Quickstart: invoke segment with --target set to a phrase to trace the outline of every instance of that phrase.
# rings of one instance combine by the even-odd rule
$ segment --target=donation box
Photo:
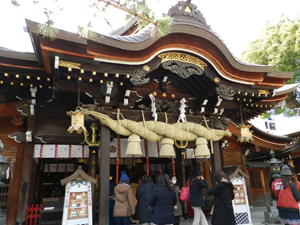
[[[229,167],[225,167],[222,169],[229,178],[233,185],[234,189],[234,193],[233,206],[236,223],[238,225],[252,225],[252,222],[250,210],[248,199],[247,190],[245,180],[245,178],[249,179],[249,175],[245,174],[240,168],[239,166],[233,166]]]
[[[74,174],[67,178],[61,180],[62,185],[66,184],[64,205],[63,206],[63,214],[62,225],[88,225],[93,224],[92,217],[93,219],[92,194],[92,186],[91,184],[96,182],[96,179],[90,177],[86,174],[84,172],[80,167]]]

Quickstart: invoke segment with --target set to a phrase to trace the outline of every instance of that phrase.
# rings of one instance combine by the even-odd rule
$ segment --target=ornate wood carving
[[[26,137],[25,133],[20,132],[16,132],[12,134],[9,134],[9,138],[15,139],[14,140],[18,143],[26,143]]]
[[[226,130],[229,125],[230,121],[230,119],[225,117],[222,118],[213,120],[213,128],[216,129]]]
[[[179,105],[180,107],[180,102],[178,100],[170,101],[166,99],[158,99],[158,98],[154,101],[156,102],[156,106],[160,111],[165,112],[172,113],[178,111]]]
[[[194,74],[197,75],[201,75],[203,74],[203,70],[201,70],[201,68],[193,64],[189,63],[185,63],[173,60],[172,61],[168,61],[163,63],[162,65],[164,69],[167,69],[185,79],[189,77]]]
[[[183,1],[179,1],[176,5],[171,8],[168,13],[169,16],[173,16],[175,14],[183,15],[187,15],[194,18],[198,20],[203,24],[209,27],[206,22],[206,20],[203,16],[199,10],[197,10],[197,6],[191,3],[187,4],[187,2]]]
[[[130,81],[135,85],[142,85],[148,83],[150,80],[150,78],[145,78],[146,74],[146,72],[143,68],[139,68],[139,69],[133,71],[133,73],[131,75]]]
[[[82,64],[78,63],[72,62],[67,61],[59,60],[59,66],[64,67],[72,68],[77,69],[81,69],[80,66]]]
[[[255,146],[255,150],[256,152],[260,152],[260,146],[256,145]]]
[[[25,118],[19,115],[14,115],[16,116],[12,116],[12,118],[11,122],[13,125],[18,126],[22,125],[24,121],[22,120]]]
[[[223,85],[218,86],[220,87],[216,87],[216,91],[219,96],[223,99],[229,100],[233,100],[233,96],[235,95],[235,91],[230,87]]]
[[[182,53],[174,52],[166,52],[168,53],[163,53],[158,55],[159,58],[162,58],[162,63],[169,61],[177,61],[185,63],[189,63],[199,67],[200,67],[203,71],[205,66],[206,68],[207,64],[206,63],[199,59],[190,55]]]

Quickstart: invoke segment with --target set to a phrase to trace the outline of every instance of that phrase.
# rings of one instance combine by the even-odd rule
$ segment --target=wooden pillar
[[[249,205],[253,205],[252,196],[251,188],[250,183],[250,177],[249,179],[245,179],[246,186],[247,190]],[[246,157],[245,157],[243,149],[241,151],[242,155],[241,153],[241,160],[242,164],[241,168],[243,171],[244,172],[248,175],[249,175],[249,172],[246,166]]]
[[[11,169],[14,171],[12,172],[10,180],[8,197],[7,201],[7,205],[6,216],[7,214],[6,223],[8,225],[15,225],[16,223],[17,211],[18,207],[16,207],[19,199],[19,193],[21,182],[21,178],[23,162],[24,150],[24,145],[25,144],[22,143],[18,144],[16,162],[12,165],[15,166]]]
[[[96,173],[98,157],[96,156],[99,154],[97,154],[99,150],[99,146],[89,146],[89,174],[92,178],[96,178]],[[95,194],[95,184],[92,184],[92,190],[93,208],[93,212],[95,216],[96,210],[96,204],[95,199],[96,201]],[[94,216],[93,218],[95,218]],[[99,183],[99,180],[98,181]]]
[[[264,180],[263,169],[261,169],[259,170],[260,174],[260,178],[262,186],[264,199],[265,205],[267,204],[266,199],[266,193],[265,184]]]
[[[110,179],[109,181],[110,173],[110,150],[109,152],[110,144],[110,130],[107,126],[103,125],[101,125],[100,155],[99,172],[99,196],[98,217],[98,224],[101,225],[105,225],[109,224],[109,187]]]
[[[179,184],[182,184],[180,185],[185,186],[186,182],[188,178],[186,178],[185,170],[185,166],[184,159],[182,152],[178,150],[177,152],[176,150],[176,162],[178,159],[178,163],[181,163],[181,171],[180,169],[179,173],[181,177],[181,180]],[[187,203],[185,200],[182,205],[183,207],[184,218],[187,219],[188,217],[188,210]]]
[[[26,144],[25,142],[24,156],[22,164],[24,164],[22,166],[21,183],[19,196],[18,209],[16,224],[25,224],[27,206],[29,194],[30,184],[31,172],[33,159],[34,143],[28,142]],[[32,139],[34,138],[36,125],[36,115],[32,115],[28,117],[28,119],[27,132],[31,132]]]
[[[175,172],[177,179],[177,185],[178,183],[180,187],[184,186],[186,181],[185,180],[183,176],[182,170],[184,170],[184,166],[182,166],[182,155],[181,151],[177,148],[175,148],[176,157],[175,166]]]
[[[30,183],[31,185],[29,187],[28,199],[28,203],[33,204],[35,203],[35,193],[36,183],[38,179],[37,178],[37,170],[38,166],[37,163],[32,160],[31,171],[30,179]]]
[[[37,174],[36,188],[35,195],[35,204],[38,204],[42,202],[41,196],[41,192],[43,181],[43,174],[44,174],[43,170],[44,164],[42,160],[39,160],[39,162]]]
[[[212,171],[212,175],[218,170],[222,170],[223,165],[222,154],[219,144],[219,141],[213,141],[211,146],[213,150],[213,154],[211,155]],[[213,181],[213,186],[215,186],[215,181]]]

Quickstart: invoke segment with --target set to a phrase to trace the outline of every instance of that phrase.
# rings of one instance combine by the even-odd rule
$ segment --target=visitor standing
[[[177,183],[177,180],[175,175],[170,175],[171,186],[172,186],[175,192],[177,201],[176,206],[174,208],[174,214],[175,218],[174,225],[179,225],[180,223],[180,216],[182,216],[182,208],[181,201],[179,197],[181,192],[180,188]]]
[[[143,175],[141,179],[139,181],[139,186],[137,187],[136,196],[137,202],[137,212],[139,223],[143,225],[148,225],[153,224],[153,215],[148,211],[150,199],[151,199],[153,189],[155,188],[155,184],[151,181],[151,179],[149,175]]]
[[[190,196],[190,206],[193,208],[194,212],[194,216],[193,225],[208,225],[206,218],[203,212],[201,207],[205,207],[205,201],[203,195],[203,189],[209,188],[207,182],[202,175],[202,174],[198,168],[194,168],[191,173],[191,177],[189,178]]]
[[[228,182],[228,178],[224,172],[220,170],[219,170],[215,172],[213,176],[215,180],[216,180],[218,184],[216,186],[209,190],[207,192],[208,195],[214,195],[214,205],[212,219],[211,224],[214,225],[235,225],[236,223],[233,210],[232,201],[234,198],[234,194],[233,190],[234,190],[233,184],[229,181]]]
[[[135,212],[134,199],[132,189],[130,185],[128,184],[129,182],[129,178],[125,172],[126,171],[122,171],[119,184],[114,188],[115,198],[115,205],[113,214],[115,218],[116,224],[117,225],[129,225],[130,223],[130,216],[134,214]]]
[[[157,181],[157,187],[153,190],[151,199],[149,203],[149,206],[154,207],[153,218],[153,220],[154,224],[159,225],[166,225],[173,224],[175,219],[173,209],[174,211],[174,207],[176,204],[176,196],[174,191],[171,185],[171,183],[168,175],[164,173],[160,174],[159,175]]]
[[[298,190],[297,189],[296,185],[292,180],[292,173],[288,166],[284,165],[285,166],[282,166],[281,174],[281,178],[280,178],[276,180],[272,183],[272,190],[274,194],[274,195],[277,199],[277,207],[279,214],[279,219],[282,223],[287,224],[300,224],[299,207],[298,202],[300,199],[300,194]]]

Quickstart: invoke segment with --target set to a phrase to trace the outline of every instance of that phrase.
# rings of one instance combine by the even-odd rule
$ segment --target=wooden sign
[[[63,225],[79,225],[77,224],[84,225],[93,224],[92,217],[92,195],[91,182],[84,180],[80,181],[72,181],[67,183],[66,188],[64,205],[63,212]]]
[[[252,225],[252,222],[250,210],[248,199],[246,186],[245,182],[245,178],[239,174],[238,174],[230,180],[232,183],[234,187],[234,193],[233,206],[236,223],[237,224]]]

